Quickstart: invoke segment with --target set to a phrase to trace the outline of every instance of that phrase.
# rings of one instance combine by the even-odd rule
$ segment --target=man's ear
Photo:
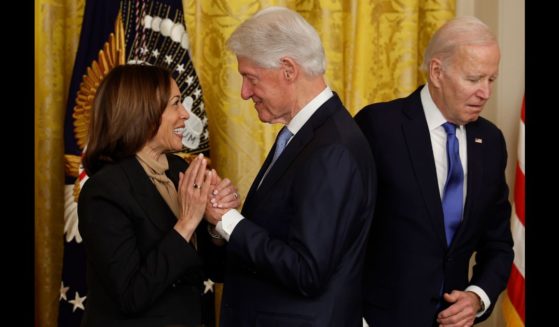
[[[432,58],[429,64],[428,70],[430,83],[431,82],[435,87],[439,88],[443,72],[443,62],[438,58]]]
[[[281,68],[283,71],[284,78],[288,81],[292,81],[295,80],[299,72],[299,67],[293,59],[288,57],[284,57],[280,59],[281,63]]]

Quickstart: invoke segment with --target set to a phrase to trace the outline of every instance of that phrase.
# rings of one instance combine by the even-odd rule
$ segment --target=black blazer
[[[228,267],[225,277],[221,314],[221,327],[262,326],[362,326],[361,293],[362,266],[367,237],[372,218],[376,191],[376,176],[373,159],[366,140],[336,94],[319,108],[292,139],[270,170],[257,191],[257,186],[268,166],[274,153],[272,149],[249,191],[242,212],[245,218],[236,226],[227,245]]]
[[[137,160],[133,157],[106,166],[87,180],[81,191],[78,204],[79,230],[83,238],[86,251],[88,292],[82,326],[199,326],[201,317],[201,289],[203,282],[202,262],[197,251],[172,228],[177,220]],[[187,163],[177,156],[167,155],[170,168],[166,174],[177,186],[179,172],[186,169]],[[197,233],[204,238],[207,233]]]
[[[364,274],[365,278],[364,302],[365,318],[373,327],[388,327],[431,326],[438,311],[445,309],[444,305],[438,309],[441,288],[444,280],[444,291],[463,290],[472,283],[480,287],[488,294],[492,304],[489,309],[478,321],[486,319],[491,312],[499,294],[506,286],[513,258],[512,240],[509,222],[511,210],[505,176],[507,157],[504,137],[498,128],[482,117],[466,125],[468,166],[467,189],[463,220],[450,246],[446,245],[442,205],[438,187],[433,153],[427,124],[420,98],[421,87],[406,98],[367,106],[358,113],[355,118],[369,142],[377,164],[379,179],[378,200],[371,232]],[[477,254],[472,278],[468,277],[469,259],[476,250]]]

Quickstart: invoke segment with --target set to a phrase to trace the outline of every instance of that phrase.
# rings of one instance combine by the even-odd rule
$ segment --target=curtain
[[[224,0],[206,1],[183,1],[187,26],[191,37],[192,55],[204,92],[209,122],[212,163],[217,169],[218,173],[231,179],[238,187],[242,196],[246,195],[281,126],[264,124],[259,121],[251,101],[243,101],[240,96],[241,79],[237,71],[236,57],[226,49],[226,40],[239,24],[262,8],[273,5],[282,5],[297,11],[316,28],[323,42],[327,60],[326,82],[336,92],[353,115],[368,103],[388,100],[407,95],[426,80],[418,71],[422,58],[422,54],[430,37],[439,26],[455,15],[455,0],[433,0],[367,1],[351,0],[275,1]]]
[[[64,213],[64,119],[68,90],[79,37],[84,6],[84,0],[35,0],[35,7],[35,169],[35,325],[40,326],[56,326],[61,281]]]
[[[225,41],[240,23],[262,8],[274,5],[281,5],[296,10],[316,28],[323,41],[327,60],[326,80],[329,86],[336,92],[353,115],[367,104],[405,96],[425,81],[418,69],[422,59],[422,53],[432,33],[455,14],[455,0],[310,0],[272,1],[240,0],[183,0],[187,27],[191,41],[191,55],[203,89],[205,107],[208,115],[212,164],[221,176],[230,178],[244,197],[274,141],[280,127],[261,123],[251,102],[240,99],[241,78],[237,72],[236,58],[225,48]],[[85,0],[35,0],[35,278],[36,326],[56,326],[62,261],[64,209],[64,114],[71,74],[78,43]]]

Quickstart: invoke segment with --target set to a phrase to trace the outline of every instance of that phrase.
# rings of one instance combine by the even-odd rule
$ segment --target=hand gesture
[[[220,177],[215,170],[212,170],[212,184],[211,191],[206,208],[206,218],[209,223],[216,225],[221,219],[222,215],[232,208],[238,208],[240,205],[240,197],[237,190],[228,178],[222,179]]]
[[[173,227],[189,242],[193,233],[203,216],[204,210],[207,204],[212,178],[212,171],[206,171],[207,161],[201,154],[194,159],[184,173],[179,173],[178,199],[179,201],[179,215],[177,224]]]

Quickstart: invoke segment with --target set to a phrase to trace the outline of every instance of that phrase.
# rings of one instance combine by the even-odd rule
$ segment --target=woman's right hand
[[[174,228],[189,242],[196,228],[202,219],[207,204],[212,178],[212,171],[206,171],[207,161],[201,154],[194,159],[184,173],[179,173],[179,182],[178,191],[179,209],[180,215]]]
[[[228,178],[222,179],[220,177],[215,170],[212,170],[212,176],[213,180],[211,186],[209,202],[207,204],[206,213],[205,215],[206,219],[210,224],[215,225],[219,222],[224,214],[232,208],[238,208],[240,205],[240,197],[236,188]]]

